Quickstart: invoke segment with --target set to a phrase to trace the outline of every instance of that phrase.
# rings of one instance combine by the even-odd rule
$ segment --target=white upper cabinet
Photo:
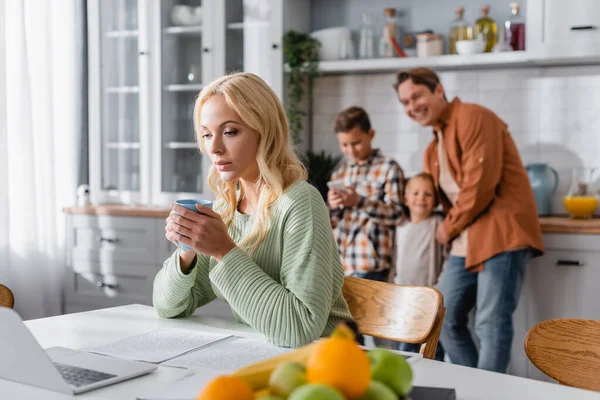
[[[152,205],[167,205],[179,197],[213,198],[206,180],[211,161],[198,151],[192,122],[194,101],[201,89],[210,81],[229,72],[246,71],[258,74],[283,98],[283,59],[282,38],[285,30],[294,29],[305,32],[309,30],[310,10],[305,0],[88,0],[90,179],[91,194],[93,203],[119,202]]]
[[[214,64],[216,55],[214,48],[216,20],[209,18],[214,1],[198,0],[184,4],[179,1],[163,0],[150,2],[151,28],[149,32],[153,46],[151,53],[152,91],[150,98],[151,138],[152,154],[150,167],[152,192],[150,201],[154,204],[168,204],[178,198],[210,198],[211,194],[206,182],[206,175],[210,167],[208,155],[199,153],[193,126],[193,110],[195,98],[204,85],[212,80],[216,73]]]
[[[138,0],[116,1],[99,1],[95,0],[88,3],[89,26],[89,83],[90,181],[94,196],[102,193],[117,192],[134,201],[140,201],[142,184],[148,177],[142,167],[142,160],[147,157],[147,143],[143,136],[142,117],[142,97],[147,96],[147,77],[140,52],[148,46],[141,31],[143,15],[140,11]]]
[[[560,0],[527,0],[527,40],[526,49],[532,58],[549,60],[574,59],[593,59],[600,56],[600,0],[574,0],[567,2]]]

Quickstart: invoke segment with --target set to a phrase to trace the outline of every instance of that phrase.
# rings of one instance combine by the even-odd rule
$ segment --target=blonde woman
[[[271,89],[255,74],[237,73],[219,78],[201,91],[194,106],[194,123],[199,149],[210,157],[213,165],[209,174],[209,185],[217,193],[214,210],[198,205],[199,214],[174,204],[166,223],[166,238],[176,244],[180,241],[193,249],[189,252],[178,248],[155,277],[153,299],[155,308],[160,316],[168,318],[188,316],[217,297],[229,303],[237,320],[251,326],[277,346],[297,347],[331,333],[338,321],[352,320],[342,293],[344,274],[330,225],[328,209],[318,191],[306,182],[306,171],[291,148],[287,119],[281,103]]]

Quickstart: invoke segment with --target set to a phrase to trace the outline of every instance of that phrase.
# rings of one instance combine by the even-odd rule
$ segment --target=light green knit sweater
[[[330,224],[328,209],[318,191],[306,182],[300,181],[290,186],[273,204],[271,210],[271,227],[263,242],[251,257],[239,247],[234,248],[217,263],[214,258],[198,255],[196,265],[187,276],[182,273],[179,264],[179,249],[168,259],[155,278],[153,297],[154,306],[160,316],[168,318],[190,316],[197,308],[209,303],[217,297],[229,303],[237,320],[246,323],[265,336],[267,340],[279,346],[298,347],[331,333],[339,321],[352,319],[342,293],[344,274]],[[250,232],[253,216],[237,213],[229,227],[229,235],[238,244]]]

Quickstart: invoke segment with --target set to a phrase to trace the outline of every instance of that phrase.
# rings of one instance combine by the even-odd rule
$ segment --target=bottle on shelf
[[[383,30],[379,45],[379,57],[393,57],[394,53],[392,42],[392,38],[395,38],[396,32],[396,21],[395,16],[396,10],[393,8],[386,8],[384,11],[384,23]]]
[[[457,54],[455,43],[459,40],[473,40],[473,34],[471,25],[463,18],[464,11],[464,7],[458,7],[455,11],[457,17],[451,25],[450,31],[449,50],[449,54]]]
[[[513,50],[525,50],[525,20],[519,15],[520,7],[519,2],[510,2],[511,13],[510,17],[506,20],[504,25],[505,29],[505,42],[511,46]]]
[[[359,58],[364,59],[369,58],[373,58],[373,30],[371,24],[371,18],[370,14],[366,12],[362,12],[360,15],[361,20],[361,24],[359,46]]]
[[[497,33],[497,24],[493,19],[488,16],[490,7],[487,5],[483,5],[481,9],[482,16],[476,20],[475,25],[475,37],[479,37],[479,34],[483,34],[486,44],[485,52],[490,52],[496,43]]]
[[[513,49],[510,45],[510,44],[506,42],[505,27],[501,26],[499,31],[498,40],[494,47],[492,48],[492,52],[501,52],[512,51]]]

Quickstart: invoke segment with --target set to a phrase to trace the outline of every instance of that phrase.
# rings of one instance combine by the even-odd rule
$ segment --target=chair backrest
[[[0,306],[3,307],[13,308],[14,304],[14,297],[12,291],[7,287],[1,284],[0,285]]]
[[[434,288],[429,287],[407,286],[350,277],[344,277],[343,294],[349,306],[350,311],[361,333],[366,335],[410,343],[423,343],[419,352],[426,358],[433,359],[442,327],[445,311],[442,294]]]
[[[532,327],[527,334],[524,343],[525,351],[530,361],[541,371],[550,377],[565,385],[590,390],[600,391],[600,381],[598,373],[600,369],[600,321],[577,319],[554,319],[541,322]]]

